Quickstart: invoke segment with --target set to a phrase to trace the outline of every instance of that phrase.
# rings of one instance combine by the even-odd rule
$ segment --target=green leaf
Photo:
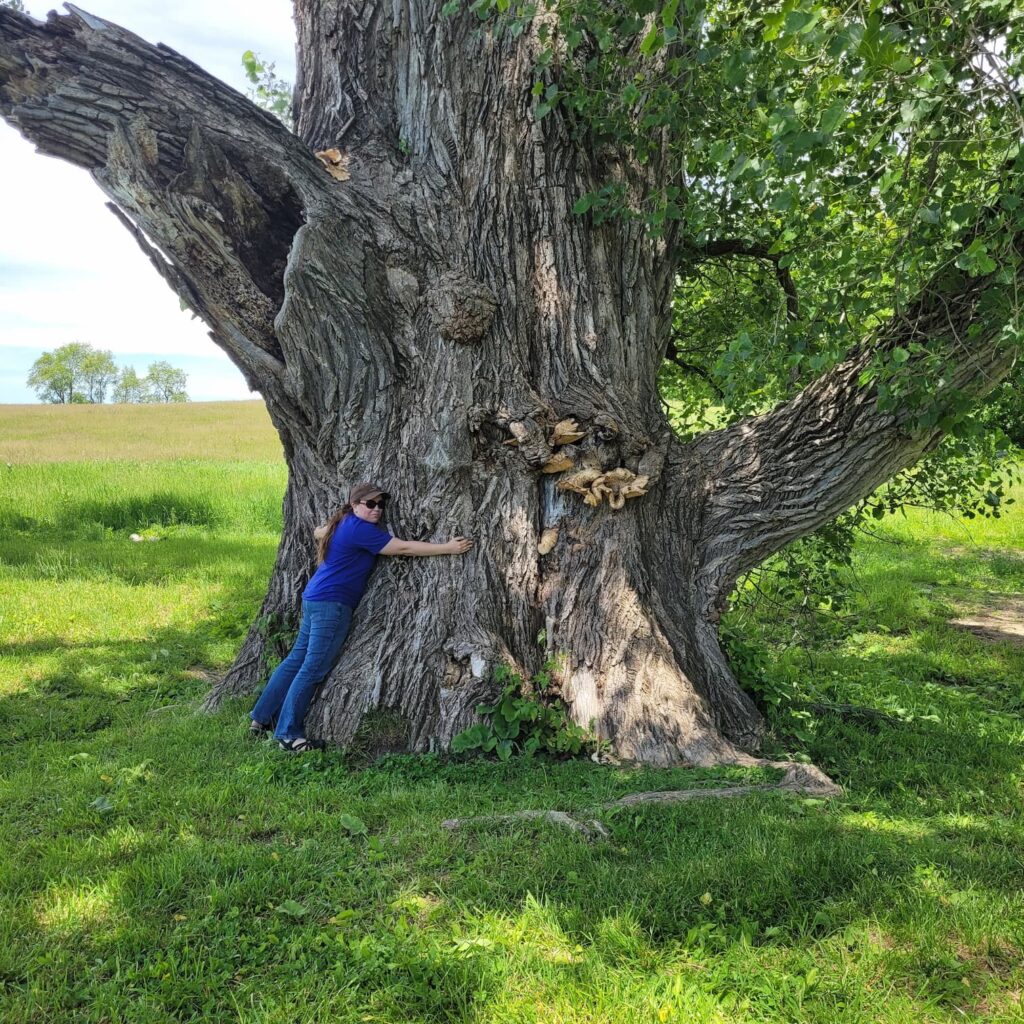
[[[660,33],[658,27],[656,26],[651,28],[642,41],[640,47],[641,54],[645,56],[650,56],[657,47],[660,41]]]
[[[822,116],[820,122],[820,130],[830,135],[844,118],[847,112],[846,104],[841,103],[836,103],[827,109]]]
[[[105,795],[101,795],[88,805],[102,815],[106,815],[110,813],[114,810],[114,806],[110,799]]]
[[[287,899],[280,904],[275,908],[275,912],[297,919],[305,916],[307,912],[307,908],[303,905],[292,899]]]
[[[950,212],[950,218],[953,223],[959,227],[969,227],[977,220],[980,214],[978,206],[973,203],[965,203],[954,206]]]
[[[897,365],[901,365],[907,362],[910,356],[910,354],[908,350],[902,347],[895,347],[891,354],[892,362]]]
[[[340,813],[337,820],[340,827],[351,834],[361,835],[366,834],[368,830],[366,824],[360,819],[352,815],[345,813]]]
[[[785,22],[785,32],[790,35],[803,33],[809,31],[819,19],[820,13],[817,11],[810,12],[800,11],[791,11],[786,15]]]

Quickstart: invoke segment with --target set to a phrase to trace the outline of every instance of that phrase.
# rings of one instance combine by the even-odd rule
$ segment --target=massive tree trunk
[[[356,480],[375,480],[394,494],[388,524],[398,536],[426,540],[472,535],[477,545],[465,558],[383,559],[356,617],[352,637],[310,712],[310,733],[342,744],[352,740],[369,710],[386,710],[411,750],[442,748],[472,721],[494,665],[504,661],[529,676],[550,653],[563,656],[557,684],[575,719],[611,742],[620,755],[658,764],[744,760],[759,738],[761,717],[737,684],[717,641],[717,617],[736,578],[788,541],[812,531],[921,454],[938,435],[877,411],[872,393],[857,384],[868,347],[775,412],[685,445],[675,439],[662,413],[655,377],[669,338],[671,293],[678,255],[673,237],[653,241],[637,223],[598,224],[570,213],[574,200],[612,175],[639,190],[657,167],[635,168],[622,155],[579,147],[555,116],[537,122],[532,112],[534,37],[495,36],[470,18],[442,18],[433,0],[297,2],[299,57],[295,135],[180,56],[79,11],[41,23],[0,9],[0,113],[41,148],[87,168],[161,274],[196,312],[265,401],[282,438],[289,468],[284,535],[264,606],[235,663],[210,700],[255,690],[265,680],[267,650],[278,624],[294,623],[300,590],[312,568],[312,533]],[[971,337],[960,384],[981,393],[1011,361],[985,330]],[[930,344],[943,346],[974,318],[978,287],[966,281],[942,286],[949,327],[933,324]],[[931,314],[924,301],[878,342],[886,345]],[[566,418],[577,423],[568,440],[553,431]]]

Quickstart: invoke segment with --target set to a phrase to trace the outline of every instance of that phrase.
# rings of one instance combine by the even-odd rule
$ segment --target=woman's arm
[[[445,543],[440,544],[399,539],[393,537],[379,553],[388,556],[410,556],[417,557],[421,556],[462,554],[468,551],[473,545],[473,540],[459,537]]]

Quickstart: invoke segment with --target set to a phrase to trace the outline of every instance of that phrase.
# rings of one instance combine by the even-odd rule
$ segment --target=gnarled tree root
[[[786,771],[780,782],[760,785],[742,785],[669,791],[656,791],[636,793],[599,805],[591,811],[605,810],[645,803],[673,803],[705,798],[740,796],[758,792],[785,791],[826,799],[838,797],[843,794],[842,788],[815,766],[797,763],[785,763]],[[578,818],[564,811],[548,810],[524,810],[512,814],[449,819],[442,822],[442,827],[454,831],[466,825],[499,824],[520,821],[540,821],[567,828],[581,834],[589,840],[602,840],[610,838],[609,830],[595,818]],[[776,762],[775,767],[784,766]]]

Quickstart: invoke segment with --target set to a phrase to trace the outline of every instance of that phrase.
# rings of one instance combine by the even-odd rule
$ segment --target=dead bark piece
[[[835,783],[820,769],[812,764],[791,763],[777,787],[793,792],[802,793],[812,796],[823,798],[839,797],[843,795],[842,787]]]
[[[554,547],[557,541],[559,534],[558,528],[548,528],[543,531],[538,543],[538,554],[545,555],[549,553]]]
[[[600,805],[600,810],[643,803],[673,803],[713,797],[726,797],[781,790],[822,798],[840,797],[844,791],[824,773],[813,765],[791,763],[779,782],[753,785],[734,785],[711,788],[698,788],[676,791],[657,791],[632,794],[614,801]]]
[[[324,150],[314,154],[321,162],[328,172],[336,179],[340,181],[348,181],[351,177],[348,167],[349,161],[349,155],[342,152],[335,148]]]

